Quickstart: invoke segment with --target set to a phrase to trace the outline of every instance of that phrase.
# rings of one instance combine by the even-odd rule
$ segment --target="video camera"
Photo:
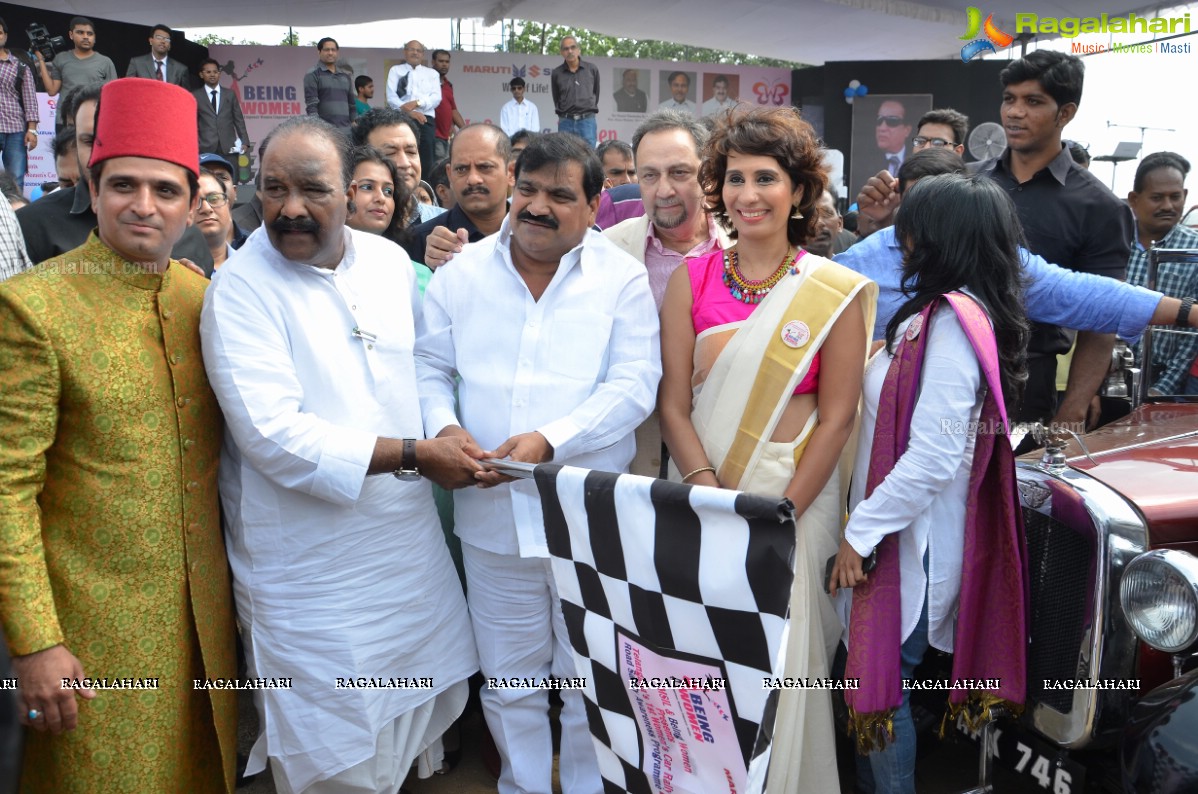
[[[27,28],[26,33],[30,42],[30,49],[40,52],[44,61],[48,64],[59,53],[72,49],[63,36],[50,36],[49,32],[45,25],[38,23],[31,23]]]

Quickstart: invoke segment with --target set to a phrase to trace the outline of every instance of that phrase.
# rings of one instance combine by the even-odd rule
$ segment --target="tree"
[[[583,53],[598,56],[660,60],[796,68],[804,68],[804,64],[776,59],[723,51],[668,42],[613,37],[587,30],[516,19],[511,26],[511,32],[505,51],[532,54],[556,54],[559,40],[565,36],[574,36],[578,41]]]
[[[193,40],[195,43],[206,47],[216,45],[241,45],[262,46],[260,42],[247,40],[243,39],[236,41],[230,38],[220,36],[215,34],[210,33]]]

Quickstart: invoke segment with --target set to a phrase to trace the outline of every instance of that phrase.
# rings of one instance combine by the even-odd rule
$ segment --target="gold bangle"
[[[681,481],[685,484],[692,476],[705,472],[712,472],[714,475],[716,471],[714,467],[706,466],[694,470],[683,477]]]

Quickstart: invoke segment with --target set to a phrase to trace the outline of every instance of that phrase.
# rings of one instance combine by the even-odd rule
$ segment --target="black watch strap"
[[[414,472],[418,471],[417,467],[416,444],[416,439],[410,438],[406,438],[402,440],[403,444],[400,469],[406,472]]]
[[[1176,325],[1184,327],[1189,327],[1189,316],[1195,300],[1193,297],[1186,297],[1181,299],[1181,304],[1178,312]]]

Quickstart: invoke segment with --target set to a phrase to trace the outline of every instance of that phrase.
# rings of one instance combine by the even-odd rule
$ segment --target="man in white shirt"
[[[548,461],[616,472],[626,471],[634,453],[633,430],[652,410],[660,374],[659,327],[644,267],[592,230],[603,178],[599,159],[582,137],[556,132],[535,139],[517,161],[511,211],[498,233],[468,246],[433,277],[425,297],[425,332],[417,343],[418,383],[427,436],[473,438],[493,456],[533,464]],[[484,676],[489,679],[481,694],[484,712],[503,761],[499,792],[550,792],[552,749],[547,692],[511,680],[574,677],[570,647],[548,560],[541,507],[533,481],[511,482],[493,471],[481,477],[497,488],[461,490],[455,494],[455,530],[462,541],[471,613]],[[574,794],[598,794],[603,788],[580,691],[562,691],[560,774],[562,790]]]
[[[668,80],[668,85],[672,96],[659,105],[659,110],[674,110],[694,115],[696,110],[695,102],[689,98],[691,79],[688,73],[680,71],[670,73]]]
[[[509,137],[514,135],[522,129],[536,133],[540,132],[539,110],[534,103],[525,99],[526,81],[520,77],[513,77],[509,83],[510,88],[513,99],[508,101],[501,109],[499,126]]]
[[[481,450],[462,437],[424,440],[412,351],[420,312],[414,274],[402,249],[386,239],[345,228],[351,167],[349,139],[319,118],[304,116],[286,121],[273,132],[263,159],[260,185],[264,222],[218,272],[206,295],[201,325],[205,367],[227,421],[219,481],[234,589],[251,678],[288,679],[290,689],[262,689],[257,700],[262,729],[246,771],[260,771],[269,756],[278,792],[395,792],[414,761],[461,713],[469,691],[465,680],[479,667],[464,598],[440,528],[429,480],[450,488],[477,483]],[[425,753],[420,768],[430,774],[441,762]]]
[[[435,155],[435,111],[442,100],[441,76],[436,70],[424,65],[425,47],[420,41],[412,40],[405,45],[405,63],[392,67],[387,74],[386,97],[388,106],[406,111],[417,121],[420,130],[419,149],[422,173],[431,174]]]
[[[737,99],[729,95],[729,78],[725,75],[717,75],[712,81],[712,97],[702,104],[702,116],[709,116],[735,107],[739,103]]]

